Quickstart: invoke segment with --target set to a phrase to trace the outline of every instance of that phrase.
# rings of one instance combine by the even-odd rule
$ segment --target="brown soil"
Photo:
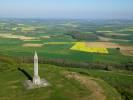
[[[48,39],[52,37],[49,36],[43,36],[40,38]]]
[[[107,42],[112,41],[118,41],[129,42],[130,40],[118,39],[107,38],[107,37],[98,36],[99,40]]]
[[[14,38],[22,40],[29,40],[38,39],[35,37],[30,37],[17,35],[9,34],[0,34],[0,37],[5,38]]]
[[[120,47],[121,49],[120,51],[123,55],[128,56],[133,56],[133,46],[122,46]]]
[[[131,34],[127,34],[117,33],[107,33],[107,35],[118,36],[127,36]]]
[[[25,41],[42,41],[38,39],[34,40],[22,40]]]
[[[133,56],[133,46],[129,46],[123,45],[118,44],[109,42],[86,42],[86,46],[96,48],[120,48],[120,52],[124,55],[129,56]]]
[[[44,45],[42,44],[34,44],[26,43],[28,44],[23,44],[24,47],[42,47]]]
[[[120,46],[120,45],[114,43],[108,42],[87,42],[86,45],[87,47],[98,48],[103,48],[101,47],[106,48],[116,48]]]

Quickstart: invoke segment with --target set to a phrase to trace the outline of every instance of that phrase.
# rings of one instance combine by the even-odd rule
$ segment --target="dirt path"
[[[99,85],[95,80],[94,82],[93,78],[86,76],[73,72],[64,72],[64,75],[68,78],[70,78],[78,81],[92,92],[91,93],[87,98],[81,99],[84,100],[106,100],[106,95],[105,97],[104,91],[100,85],[99,87]]]

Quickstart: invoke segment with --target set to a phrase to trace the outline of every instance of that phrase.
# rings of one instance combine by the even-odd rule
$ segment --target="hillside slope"
[[[9,63],[7,63],[8,67],[8,69],[2,69],[5,71],[0,71],[0,100],[30,100],[28,99],[35,100],[89,100],[87,99],[94,100],[100,98],[102,99],[100,100],[120,100],[120,96],[118,92],[113,88],[105,82],[101,80],[95,78],[82,75],[75,73],[75,75],[76,77],[71,76],[72,71],[68,71],[64,68],[52,65],[44,64],[40,64],[39,67],[39,73],[41,78],[45,78],[51,85],[47,87],[38,89],[31,90],[27,90],[24,88],[23,83],[29,77],[27,77],[20,71],[16,68],[20,68],[24,70],[32,77],[33,75],[33,64],[20,64],[13,62],[13,64]],[[4,60],[4,63],[6,63],[6,60]],[[7,61],[9,61],[10,57]],[[4,67],[7,67],[5,66],[1,65]],[[1,62],[3,62],[2,59]]]

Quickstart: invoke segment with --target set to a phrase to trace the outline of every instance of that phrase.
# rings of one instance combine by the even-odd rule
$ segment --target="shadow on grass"
[[[29,80],[31,80],[32,82],[33,79],[29,73],[28,75],[28,71],[27,73],[24,69],[20,68],[18,68],[18,70],[24,74],[28,79]]]

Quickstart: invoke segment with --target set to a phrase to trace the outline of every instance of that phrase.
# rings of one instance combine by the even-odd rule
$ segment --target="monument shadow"
[[[24,74],[28,79],[29,80],[31,80],[32,82],[33,79],[29,73],[23,69],[22,68],[18,68],[18,70]]]

